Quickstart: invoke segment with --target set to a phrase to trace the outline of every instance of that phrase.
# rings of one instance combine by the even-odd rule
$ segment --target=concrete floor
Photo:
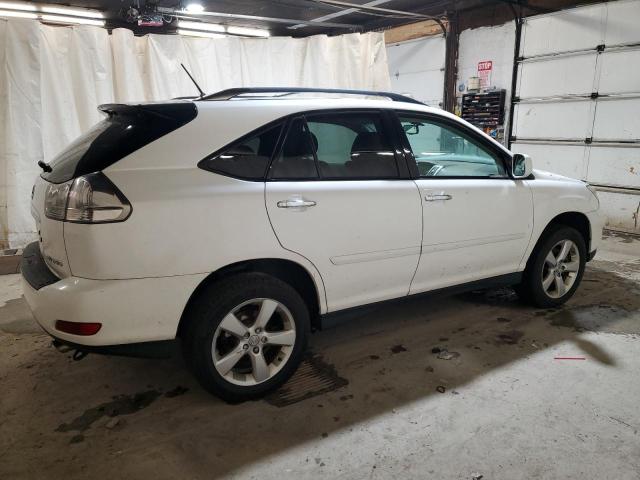
[[[423,298],[381,307],[344,325],[312,335],[311,347],[326,374],[342,380],[339,388],[282,407],[270,399],[229,406],[203,392],[184,369],[181,359],[155,361],[91,355],[78,363],[54,350],[34,323],[22,299],[17,275],[0,276],[0,479],[79,478],[178,479],[247,478],[271,479],[312,477],[358,479],[406,478],[469,479],[640,479],[640,269],[640,241],[623,237],[608,237],[606,247],[588,267],[580,290],[562,310],[542,311],[521,306],[509,290],[471,293],[454,297]],[[284,389],[291,397],[304,380]],[[559,360],[554,357],[581,357],[585,360]]]

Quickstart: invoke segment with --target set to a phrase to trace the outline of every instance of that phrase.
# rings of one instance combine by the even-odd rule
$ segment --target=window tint
[[[383,131],[381,117],[378,113],[333,113],[331,114],[314,114],[296,119],[292,122],[281,152],[273,163],[271,178],[276,179],[339,179],[398,178],[398,170],[393,151]]]
[[[49,182],[63,183],[79,176],[105,169],[137,150],[188,123],[196,117],[197,111],[193,104],[156,104],[142,107],[117,106],[112,109],[104,109],[110,113],[108,117],[94,126],[68,146],[50,162],[51,172],[45,172],[41,176]]]
[[[416,160],[420,177],[505,177],[506,173],[502,162],[465,134],[458,130],[419,118],[400,114],[399,118]]]
[[[302,117],[293,120],[291,124],[284,143],[280,153],[273,164],[271,177],[274,179],[312,179],[318,177],[315,160],[314,153],[318,145],[317,138],[308,129]]]
[[[239,178],[253,180],[263,180],[283,125],[278,125],[244,139],[212,157],[204,160],[200,165],[204,169]]]
[[[316,153],[319,171],[322,178],[331,179],[398,178],[397,166],[392,148],[383,131],[380,114],[375,113],[338,113],[307,116],[308,128],[317,141],[317,148]]]

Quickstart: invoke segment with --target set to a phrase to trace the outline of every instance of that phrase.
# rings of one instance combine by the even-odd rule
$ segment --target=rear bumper
[[[24,296],[38,323],[48,334],[62,342],[85,347],[119,346],[126,344],[153,342],[174,339],[181,316],[188,299],[206,274],[122,280],[95,280],[73,277],[59,279],[49,272],[50,277],[43,269],[48,269],[38,250],[29,249],[31,254],[21,265]],[[56,320],[75,322],[96,322],[103,325],[95,335],[87,336],[72,335],[55,329]]]
[[[84,354],[92,353],[110,355],[144,358],[168,358],[174,356],[179,348],[179,343],[175,340],[169,340],[116,345],[98,346],[88,346],[58,339],[54,337],[52,344],[59,351],[65,353],[69,351],[80,352]]]

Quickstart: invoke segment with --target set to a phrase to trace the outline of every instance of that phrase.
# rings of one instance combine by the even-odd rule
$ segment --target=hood
[[[553,181],[571,182],[584,184],[585,182],[581,180],[546,171],[537,169],[533,169],[533,174],[537,179],[541,179]]]

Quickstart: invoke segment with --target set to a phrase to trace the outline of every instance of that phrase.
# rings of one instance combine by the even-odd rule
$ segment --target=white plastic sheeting
[[[161,35],[134,37],[131,31],[117,28],[110,36],[105,29],[90,26],[62,27],[45,26],[34,20],[0,20],[0,243],[18,248],[35,238],[34,224],[30,214],[30,189],[39,170],[38,160],[49,161],[67,144],[102,118],[95,107],[102,103],[159,100],[198,93],[179,65],[184,62],[205,91],[214,92],[225,88],[243,86],[298,86],[387,90],[390,86],[383,33],[353,34],[333,37],[317,36],[300,39],[277,37],[266,39],[248,39],[233,37],[214,39]]]

